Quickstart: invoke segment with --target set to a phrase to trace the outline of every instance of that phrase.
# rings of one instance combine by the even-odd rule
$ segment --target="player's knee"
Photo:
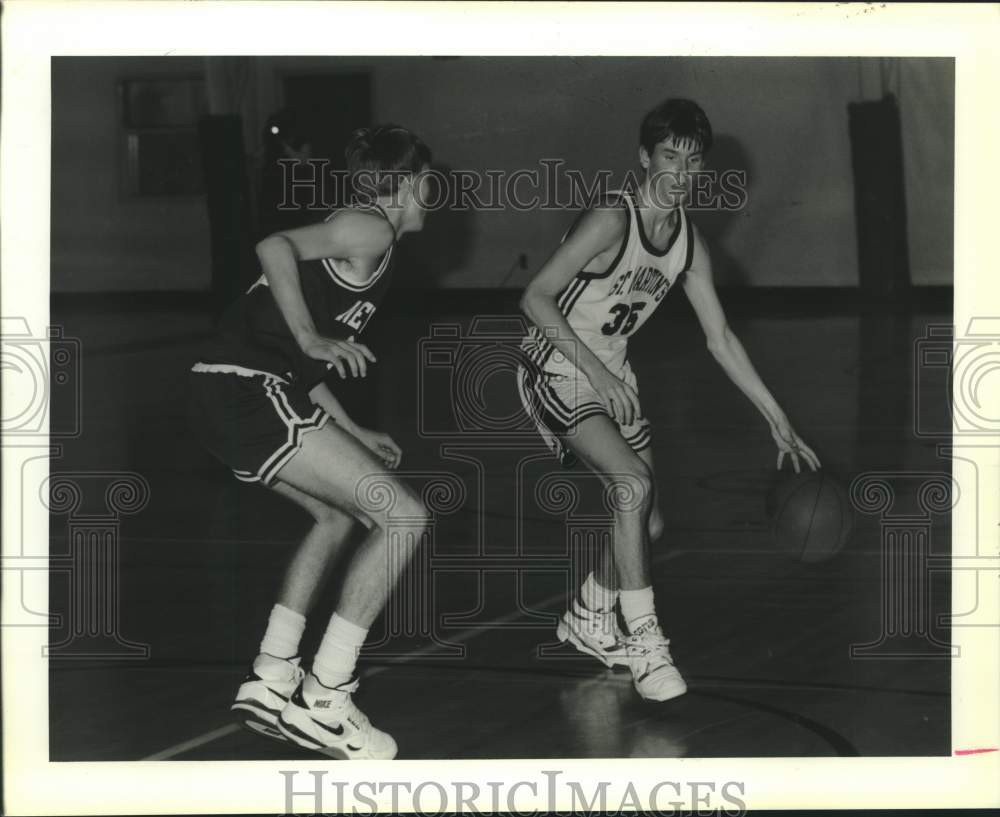
[[[407,490],[401,493],[390,515],[390,523],[397,528],[403,529],[419,538],[429,527],[431,520],[431,515],[422,499],[411,491]]]
[[[310,509],[316,525],[326,528],[339,528],[344,526],[348,519],[348,516],[338,509],[327,505],[318,503]]]
[[[429,529],[431,521],[431,517],[430,513],[424,504],[419,501],[411,507],[407,515],[407,525],[410,530],[417,534],[422,534]]]
[[[660,514],[655,513],[650,516],[648,527],[649,537],[651,541],[658,541],[662,536],[664,532],[665,526],[664,522]]]
[[[392,481],[378,483],[378,491],[364,496],[365,501],[359,503],[361,511],[376,525],[383,530],[412,531],[422,532],[428,525],[431,518],[429,512],[420,496],[407,486],[393,479]]]
[[[613,475],[608,486],[609,498],[611,506],[616,512],[630,512],[648,509],[652,503],[653,495],[653,474],[646,464],[639,461],[621,473]]]
[[[430,525],[430,515],[423,503],[417,498],[405,502],[402,507],[398,507],[393,515],[386,540],[387,545],[395,551],[396,557],[404,561],[409,561],[426,542],[426,534]]]

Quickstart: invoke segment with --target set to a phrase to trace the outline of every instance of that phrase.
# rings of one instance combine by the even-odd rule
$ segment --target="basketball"
[[[848,541],[853,530],[853,513],[845,487],[837,478],[822,469],[816,472],[808,471],[781,479],[770,491],[767,498],[767,512],[775,542],[782,552],[803,563],[817,563],[826,561],[836,555]]]

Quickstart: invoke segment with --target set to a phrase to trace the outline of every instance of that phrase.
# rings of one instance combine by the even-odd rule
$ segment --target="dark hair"
[[[418,173],[431,162],[431,151],[413,132],[394,124],[383,124],[355,130],[345,150],[348,171],[356,191],[375,196],[383,196],[395,193],[403,176]]]
[[[646,114],[640,128],[640,144],[651,154],[658,143],[671,138],[677,141],[689,140],[699,145],[703,152],[708,152],[712,145],[713,137],[710,123],[703,110],[694,101],[671,97]]]

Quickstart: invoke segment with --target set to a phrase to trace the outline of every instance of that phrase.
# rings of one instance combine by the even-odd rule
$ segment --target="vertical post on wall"
[[[848,104],[858,244],[859,286],[866,296],[883,299],[903,294],[908,290],[910,282],[906,227],[906,215],[901,131],[899,109],[893,94],[885,94],[881,99]]]
[[[251,245],[252,230],[248,183],[243,144],[243,130],[241,118],[238,114],[206,115],[200,122],[200,137],[206,185],[206,201],[210,226],[212,263],[212,289],[214,305],[218,312],[250,284],[255,268]]]

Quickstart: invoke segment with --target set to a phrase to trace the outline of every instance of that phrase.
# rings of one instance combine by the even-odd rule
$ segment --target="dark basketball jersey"
[[[245,374],[268,373],[310,389],[324,379],[332,364],[310,358],[301,351],[277,305],[265,277],[261,277],[223,314],[214,337],[203,350],[198,370],[234,371]],[[338,260],[327,258],[298,262],[299,275],[304,298],[319,335],[334,339],[355,339],[369,324],[390,286],[392,244],[368,280],[360,285],[343,276]],[[328,222],[343,211],[337,211],[326,218]],[[385,215],[380,207],[370,210]]]

